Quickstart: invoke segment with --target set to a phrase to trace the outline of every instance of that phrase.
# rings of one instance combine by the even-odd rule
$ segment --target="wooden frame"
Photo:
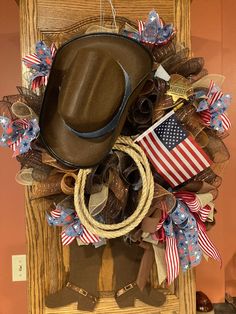
[[[76,308],[76,304],[58,309],[49,309],[45,308],[44,303],[45,295],[56,291],[61,287],[65,281],[68,268],[68,249],[62,249],[58,230],[47,226],[45,215],[45,208],[47,208],[49,203],[44,199],[33,201],[31,200],[31,190],[28,188],[25,195],[26,201],[26,221],[28,252],[27,256],[28,278],[28,301],[30,314],[40,314],[79,313]],[[50,15],[53,4],[59,17],[63,14],[63,0],[20,0],[21,42],[21,50],[22,56],[32,52],[36,41],[42,38],[50,41],[50,39],[60,42],[64,39],[65,33],[71,35],[76,33],[77,23],[72,23],[65,20],[62,24],[63,28],[52,29],[53,20],[55,16]],[[181,274],[178,281],[178,295],[168,295],[166,304],[160,308],[154,308],[137,302],[136,307],[121,311],[116,306],[114,301],[109,293],[112,289],[112,273],[108,271],[103,265],[100,276],[100,287],[105,298],[101,300],[95,313],[142,313],[168,313],[195,314],[195,286],[194,273],[190,271],[184,275]],[[118,0],[113,2],[121,15],[128,11],[126,4],[138,6],[146,13],[149,7],[155,7],[151,2],[159,5],[163,17],[171,20],[173,19],[178,31],[178,41],[190,47],[190,25],[189,21],[190,9],[190,0],[163,0],[150,1]],[[80,1],[67,0],[65,3],[71,6],[71,12],[74,12],[74,3],[80,4],[82,9],[77,12],[82,20],[88,13],[83,5],[88,1],[84,0]],[[105,266],[107,260],[111,260],[109,250],[106,250],[103,262]],[[91,4],[91,15],[95,15],[97,9],[94,4]],[[130,18],[132,14],[132,9],[125,15]],[[173,4],[172,10],[169,10],[172,2]],[[42,21],[47,20],[47,25]],[[42,19],[39,14],[43,15]]]

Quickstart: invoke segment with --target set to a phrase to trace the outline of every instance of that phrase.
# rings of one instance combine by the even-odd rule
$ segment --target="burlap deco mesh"
[[[47,179],[50,173],[53,168],[49,165],[43,163],[42,160],[42,153],[44,150],[41,145],[39,141],[35,141],[32,145],[32,149],[30,150],[26,153],[19,155],[16,157],[17,161],[21,163],[21,168],[31,168],[33,169],[32,174],[33,179],[36,181],[43,181]]]
[[[151,206],[149,210],[148,216],[152,215],[156,210],[160,210],[161,211],[163,210],[169,212],[173,209],[176,203],[176,200],[173,194],[167,190],[157,183],[154,183],[154,194]],[[163,207],[163,203],[165,203],[165,207]]]
[[[214,173],[214,171],[209,167],[194,177],[193,181],[203,181],[208,183],[217,188],[221,185],[222,182],[222,178]]]
[[[195,106],[192,104],[188,104],[187,106],[183,106],[183,107],[176,111],[176,115],[186,129],[195,139],[200,145],[201,147],[205,147],[207,146],[209,142],[209,138],[205,131],[205,126],[203,125],[201,120],[199,116],[195,111],[196,111]]]
[[[6,118],[12,119],[12,120],[17,118],[13,113],[11,110],[11,107],[14,101],[17,101],[22,98],[21,97],[20,98],[18,94],[17,96],[5,96],[1,102],[0,100],[0,115],[3,116],[8,117]]]
[[[157,117],[154,111],[156,106],[164,96],[169,86],[168,83],[161,79],[157,78],[149,78],[145,84],[140,94],[140,96],[135,103],[129,110],[125,125],[122,131],[122,134],[127,135],[133,135],[138,134],[143,132],[151,126],[153,122],[153,116]],[[160,116],[160,114],[157,115]]]
[[[192,74],[188,76],[188,80],[189,80],[191,84],[199,80],[203,77],[207,75],[208,74],[208,70],[204,68],[205,69],[203,69],[197,74]]]
[[[214,163],[222,163],[227,161],[228,159],[229,161],[230,156],[229,152],[223,141],[220,139],[215,131],[208,129],[205,131],[209,139],[208,145],[205,148],[205,150],[211,159]]]
[[[25,101],[25,102],[38,116],[40,115],[41,107],[42,103],[43,95],[38,95],[32,92],[31,90],[24,87],[22,87],[18,86],[17,89],[19,93]]]
[[[160,46],[162,47],[156,46],[155,45],[152,51],[152,52],[157,62],[160,63],[165,60],[169,58],[173,55],[175,54],[176,48],[175,41],[173,40],[166,45]]]
[[[162,65],[166,71],[170,74],[176,73],[176,70],[179,66],[179,64],[187,60],[187,59],[189,55],[189,49],[187,48],[183,48],[185,49],[181,49],[174,54],[167,58],[162,62]]]

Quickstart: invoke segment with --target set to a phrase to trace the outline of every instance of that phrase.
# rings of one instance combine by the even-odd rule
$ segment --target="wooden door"
[[[51,309],[46,308],[44,304],[45,296],[60,289],[65,282],[68,270],[68,249],[62,249],[59,235],[60,231],[48,226],[45,217],[45,210],[48,206],[48,201],[44,199],[38,200],[31,200],[31,191],[29,187],[26,191],[26,213],[27,229],[28,255],[28,301],[30,314],[58,314],[63,313],[68,314],[79,313],[76,308],[76,303],[63,308]],[[34,51],[35,42],[41,38],[49,43],[54,42],[59,45],[79,32],[82,26],[81,21],[89,17],[99,15],[99,0],[20,0],[21,35],[21,52],[23,56]],[[175,285],[168,294],[166,304],[159,308],[150,307],[137,301],[135,308],[123,310],[118,309],[111,294],[112,288],[112,261],[109,249],[104,252],[103,265],[100,276],[100,287],[103,297],[94,313],[108,314],[113,313],[166,313],[195,314],[195,283],[192,271],[180,276]],[[190,47],[190,33],[189,22],[190,0],[113,0],[117,15],[126,17],[133,20],[145,18],[152,7],[156,9],[166,22],[172,22],[176,25],[178,32],[178,41]],[[107,5],[107,15],[109,13]]]

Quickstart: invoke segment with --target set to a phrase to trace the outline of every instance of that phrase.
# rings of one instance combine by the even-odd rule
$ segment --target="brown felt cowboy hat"
[[[152,68],[152,57],[146,48],[136,41],[118,34],[106,33],[95,33],[74,38],[59,48],[53,63],[43,102],[40,119],[41,138],[51,155],[64,164],[74,167],[90,167],[96,165],[108,154],[121,131],[129,108],[135,101]]]

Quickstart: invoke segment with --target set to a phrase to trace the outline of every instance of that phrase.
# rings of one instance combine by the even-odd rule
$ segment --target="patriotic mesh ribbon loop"
[[[179,272],[179,266],[181,266],[182,270],[185,271],[192,267],[196,266],[201,262],[202,252],[198,240],[198,229],[196,220],[191,213],[188,207],[182,201],[177,201],[177,205],[163,224],[166,236],[166,250],[165,255],[167,267],[167,281],[169,285],[178,276]]]
[[[70,208],[65,208],[61,205],[57,205],[55,209],[49,214],[47,214],[47,220],[49,225],[54,226],[62,226],[63,228],[61,235],[62,243],[64,246],[68,245],[73,242],[76,238],[80,238],[78,239],[85,244],[96,243],[100,242],[100,238],[97,236],[88,231],[80,222],[76,213],[74,209]]]
[[[197,213],[199,218],[202,222],[205,222],[211,210],[211,207],[208,205],[201,207],[201,205],[195,193],[187,191],[180,191],[174,193],[175,197],[184,202],[189,208],[192,213]]]
[[[196,196],[196,194],[188,191],[181,191],[174,193],[174,194],[177,199],[177,204],[173,211],[169,214],[163,212],[160,221],[157,226],[157,231],[151,236],[155,240],[161,241],[164,239],[166,243],[166,249],[165,256],[167,268],[167,281],[169,285],[178,275],[180,266],[184,271],[199,264],[200,263],[203,252],[210,257],[218,261],[222,264],[222,260],[218,251],[206,233],[206,228],[204,224],[209,214],[211,207],[207,205],[202,207]],[[162,231],[165,233],[164,238]]]
[[[222,265],[222,260],[220,254],[215,246],[212,242],[207,235],[206,230],[204,223],[206,220],[211,210],[211,207],[207,205],[206,206],[202,208],[197,198],[195,193],[191,192],[184,191],[180,191],[175,193],[176,198],[179,199],[185,203],[193,214],[197,221],[198,229],[198,238],[199,244],[203,252],[208,256],[220,262],[220,265]]]
[[[13,152],[13,157],[26,153],[31,147],[31,143],[38,135],[40,130],[38,125],[38,121],[35,119],[28,120],[26,119],[21,119],[11,120],[8,118],[0,115],[0,125],[2,126],[3,130],[2,136],[0,138],[0,146],[10,147]]]
[[[196,98],[205,98],[201,100],[197,109],[197,112],[199,112],[201,118],[206,125],[220,132],[225,132],[223,131],[230,129],[231,123],[228,117],[225,113],[231,101],[231,97],[228,93],[224,95],[218,86],[211,80],[209,87],[208,95],[203,95],[205,94],[200,92],[196,93]]]
[[[155,10],[151,10],[149,14],[147,21],[145,22],[138,20],[138,33],[130,32],[126,32],[127,36],[139,41],[142,42],[152,45],[163,45],[170,41],[172,39],[176,32],[172,24],[164,24],[161,18],[160,18],[158,14]]]
[[[45,43],[42,41],[38,41],[36,44],[36,52],[32,54],[30,54],[26,56],[22,59],[23,63],[30,69],[32,73],[31,80],[31,85],[33,90],[42,86],[46,86],[48,81],[49,74],[51,69],[53,59],[54,59],[56,52],[56,48],[54,44],[53,44],[49,47],[47,47]]]

